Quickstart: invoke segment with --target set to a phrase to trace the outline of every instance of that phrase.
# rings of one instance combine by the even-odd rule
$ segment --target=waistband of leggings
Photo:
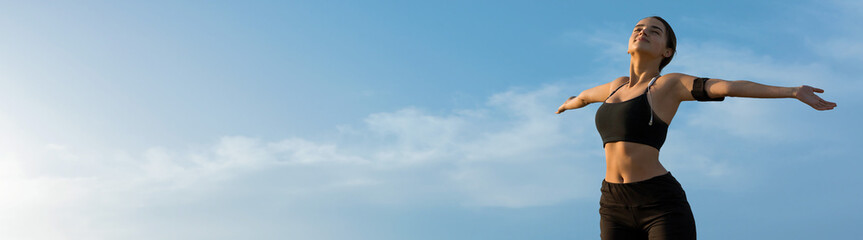
[[[600,201],[600,205],[606,207],[639,207],[650,206],[673,203],[687,203],[685,194],[679,182],[668,171],[668,173],[650,178],[646,180],[629,183],[611,183],[604,181],[601,188],[602,194]]]
[[[648,184],[657,182],[670,181],[668,180],[676,181],[676,178],[673,177],[670,171],[664,174],[652,177],[648,179],[636,182],[624,183],[614,183],[608,182],[603,179],[602,183],[603,185],[614,186],[631,186]]]

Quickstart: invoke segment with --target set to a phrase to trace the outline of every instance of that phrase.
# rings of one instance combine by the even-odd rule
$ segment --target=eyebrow
[[[656,29],[657,29],[661,32],[662,32],[664,31],[660,28],[656,26],[649,26]],[[638,24],[634,27],[643,27],[646,25],[642,24]]]

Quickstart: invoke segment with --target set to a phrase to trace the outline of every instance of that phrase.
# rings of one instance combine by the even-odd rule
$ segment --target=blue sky
[[[683,184],[695,214],[700,239],[849,239],[862,235],[859,142],[860,102],[853,92],[863,86],[856,73],[863,58],[862,4],[856,1],[724,1],[720,3],[529,1],[414,2],[390,1],[327,1],[244,2],[186,1],[42,3],[6,2],[0,12],[0,181],[0,239],[599,239],[598,198],[604,167],[601,143],[592,121],[597,105],[555,116],[554,111],[570,95],[629,73],[625,42],[633,25],[644,16],[660,15],[671,23],[678,37],[678,54],[665,71],[732,80],[744,79],[779,86],[811,85],[825,89],[824,98],[840,105],[833,111],[817,112],[794,100],[729,99],[721,103],[684,103],[672,123],[660,160]]]

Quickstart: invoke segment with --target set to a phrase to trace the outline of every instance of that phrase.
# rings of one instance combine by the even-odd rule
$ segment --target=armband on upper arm
[[[709,79],[707,78],[696,78],[693,83],[693,87],[691,91],[691,93],[694,99],[698,101],[722,101],[726,98],[724,97],[712,98],[709,97],[705,88],[705,82]]]

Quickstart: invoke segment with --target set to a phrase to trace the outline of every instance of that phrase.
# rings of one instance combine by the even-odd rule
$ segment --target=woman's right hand
[[[563,103],[558,109],[556,113],[557,114],[559,114],[569,109],[573,109],[571,108],[567,108],[567,105],[571,103],[570,102],[575,100],[576,98],[576,96],[572,96]]]

